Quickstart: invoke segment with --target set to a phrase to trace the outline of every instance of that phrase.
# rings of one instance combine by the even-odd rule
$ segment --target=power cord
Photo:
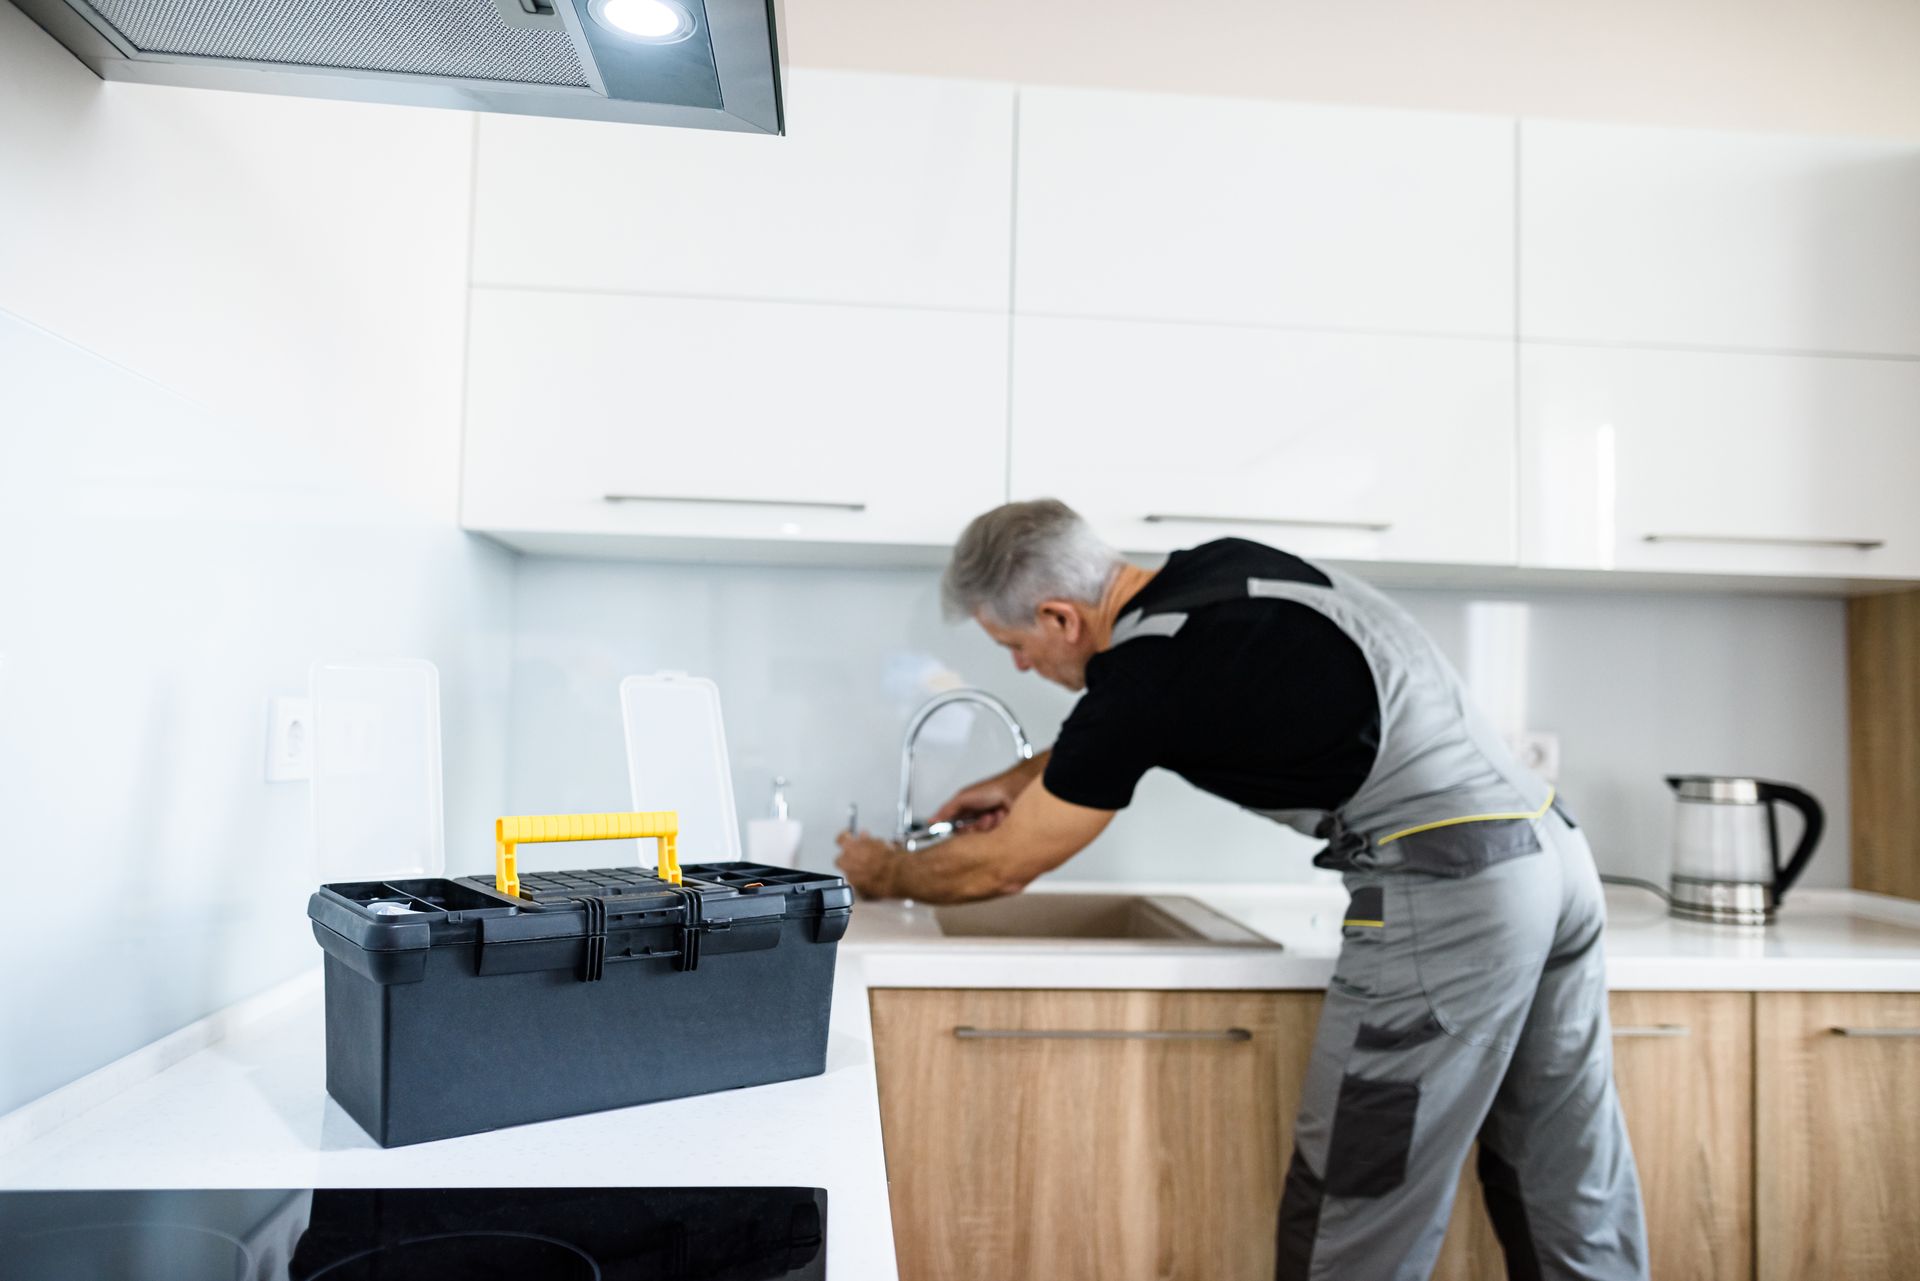
[[[1671,895],[1667,890],[1656,883],[1638,878],[1606,874],[1601,874],[1599,879],[1607,883],[1641,889],[1656,895],[1664,902],[1671,905]]]

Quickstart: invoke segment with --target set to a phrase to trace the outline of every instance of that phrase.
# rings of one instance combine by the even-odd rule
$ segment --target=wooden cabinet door
[[[1616,992],[1611,997],[1616,1085],[1633,1145],[1646,1210],[1653,1281],[1745,1281],[1753,1275],[1752,1224],[1752,997],[1746,993]],[[1503,1257],[1487,1217],[1472,1160],[1465,1169],[1436,1280],[1441,1281],[1501,1281],[1506,1275]]]
[[[1270,1281],[1280,1185],[1291,1151],[1291,1128],[1321,1001],[1319,993],[907,990],[872,992],[875,1047],[897,1254],[903,1281],[1006,1281],[1010,1278],[1119,1281],[1206,1277],[1207,1281]]]
[[[1920,509],[1911,492],[1920,470],[1920,362],[1522,344],[1520,362],[1520,558],[1523,565],[1851,578],[1920,576]]]
[[[1757,998],[1757,1246],[1760,1281],[1803,1281],[1807,1278],[1846,1278],[1850,1281],[1909,1281],[1920,1274],[1920,994],[1762,993]]]
[[[1494,336],[1513,333],[1514,122],[1499,118],[1080,89],[1021,89],[1015,306],[1023,313]]]
[[[1164,551],[1232,534],[1271,543],[1303,555],[1344,559],[1511,564],[1516,560],[1511,344],[1496,341],[1282,331],[1268,328],[1032,317],[1016,316],[1011,467],[1013,497],[1058,496],[1076,507],[1114,544],[1129,551]]]
[[[1009,302],[1014,92],[1011,86],[931,78],[795,69],[785,84],[788,135],[770,137],[489,114],[478,118],[472,278],[476,285],[1005,311]]]
[[[1523,338],[1797,352],[1920,355],[1920,144],[1527,121],[1521,130],[1520,327]]]
[[[466,527],[510,535],[525,532],[793,543],[947,545],[976,514],[1004,501],[1006,317],[994,314],[551,292],[475,290],[471,320],[462,519]]]

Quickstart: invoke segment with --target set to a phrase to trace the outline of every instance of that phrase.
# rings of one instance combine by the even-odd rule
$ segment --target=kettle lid
[[[1761,799],[1762,780],[1746,777],[1691,775],[1687,776],[1668,776],[1665,780],[1681,800],[1725,804],[1758,804]]]

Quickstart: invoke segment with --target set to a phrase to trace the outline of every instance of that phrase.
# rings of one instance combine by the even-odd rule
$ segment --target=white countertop
[[[1332,972],[1347,895],[1338,885],[1205,886],[1190,883],[1114,884],[1055,881],[1036,885],[1028,892],[1185,894],[1281,945],[1276,948],[955,938],[942,937],[930,906],[889,903],[861,903],[844,945],[862,953],[869,987],[1324,989]],[[1661,900],[1644,891],[1609,885],[1605,942],[1609,987],[1622,990],[1797,990],[1920,991],[1920,903],[1854,891],[1801,889],[1790,896],[1774,925],[1761,929],[1696,923],[1669,917]]]
[[[857,959],[843,953],[837,971],[825,1074],[816,1077],[575,1117],[383,1150],[324,1091],[324,1018],[317,970],[286,986],[272,1011],[245,1023],[220,1040],[13,1148],[0,1147],[0,1188],[225,1188],[540,1186],[801,1186],[827,1189],[827,1273],[838,1281],[889,1281],[896,1276],[866,999]]]
[[[316,972],[285,986],[246,1017],[219,1021],[219,1039],[175,1061],[140,1053],[0,1121],[0,1188],[116,1187],[627,1186],[799,1185],[828,1189],[828,1266],[834,1281],[889,1281],[895,1274],[867,999],[871,987],[1322,988],[1331,972],[1345,896],[1337,886],[1102,885],[1055,881],[1029,892],[1183,892],[1281,944],[1235,948],[943,938],[928,907],[863,902],[840,949],[826,1071],[819,1077],[554,1121],[401,1148],[381,1149],[324,1094],[323,1016]],[[1672,920],[1650,894],[1609,888],[1609,984],[1618,989],[1920,990],[1920,904],[1846,891],[1801,890],[1767,931],[1745,931]],[[717,1102],[729,1124],[714,1125]]]

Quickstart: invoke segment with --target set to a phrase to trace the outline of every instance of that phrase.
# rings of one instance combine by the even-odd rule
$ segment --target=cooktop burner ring
[[[19,1235],[18,1242],[44,1245],[69,1242],[81,1252],[58,1264],[62,1267],[85,1266],[96,1270],[91,1275],[109,1275],[96,1269],[108,1266],[117,1249],[131,1248],[148,1257],[155,1252],[157,1236],[173,1236],[174,1244],[161,1248],[158,1255],[181,1267],[180,1274],[217,1279],[220,1259],[231,1261],[228,1276],[235,1281],[255,1276],[257,1262],[251,1249],[234,1235],[206,1225],[165,1220],[128,1219],[40,1229]],[[211,1251],[198,1258],[179,1246],[182,1241],[195,1242]],[[42,1256],[41,1266],[58,1261],[60,1256]],[[230,1248],[231,1253],[211,1246],[217,1241]]]
[[[533,1281],[655,1281],[667,1275],[748,1281],[825,1281],[828,1193],[818,1186],[587,1186],[411,1188],[251,1188],[0,1190],[0,1274],[8,1281],[76,1281],[87,1278],[139,1281]]]
[[[472,1269],[476,1261],[475,1246],[484,1249],[488,1267],[501,1276],[538,1276],[556,1281],[601,1281],[602,1272],[593,1258],[569,1242],[537,1233],[493,1230],[472,1230],[429,1234],[377,1245],[333,1262],[310,1276],[310,1281],[349,1281],[353,1278],[474,1275],[469,1269],[455,1274],[450,1268]],[[574,1266],[570,1274],[553,1270],[562,1266]],[[503,1252],[502,1242],[518,1243]],[[529,1253],[526,1242],[538,1247]]]

